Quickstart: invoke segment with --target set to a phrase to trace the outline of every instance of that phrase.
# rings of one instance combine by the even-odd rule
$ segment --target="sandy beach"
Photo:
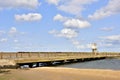
[[[89,69],[78,69],[66,68],[50,67],[42,67],[38,68],[34,68],[27,70],[19,70],[21,69],[15,70],[10,70],[6,72],[0,73],[0,80],[120,80],[120,71],[116,70],[105,70]]]

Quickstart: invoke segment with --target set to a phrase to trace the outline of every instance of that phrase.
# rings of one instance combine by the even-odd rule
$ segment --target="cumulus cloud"
[[[72,29],[66,28],[65,28],[60,31],[53,30],[48,33],[52,34],[56,35],[54,36],[67,38],[69,39],[74,38],[78,36],[78,32]]]
[[[99,47],[112,47],[114,45],[112,43],[100,42],[99,45]]]
[[[1,42],[7,42],[9,40],[6,38],[2,38],[0,41]]]
[[[78,49],[84,49],[86,47],[84,45],[80,44],[80,41],[73,39],[71,39],[71,43]]]
[[[72,44],[76,45],[80,45],[80,42],[77,40],[71,39]]]
[[[27,13],[29,14],[16,15],[15,14],[15,19],[18,21],[38,21],[42,19],[42,15],[38,13]]]
[[[9,33],[7,35],[11,37],[16,37],[21,35],[22,36],[26,34],[25,32],[21,32],[16,29],[16,27],[11,27],[9,31],[5,33]]]
[[[49,31],[50,34],[52,34],[57,37],[61,37],[66,38],[71,41],[71,42],[76,48],[81,49],[85,49],[89,47],[86,45],[79,44],[81,43],[77,40],[73,40],[78,37],[79,31],[79,29],[87,28],[91,26],[91,24],[87,21],[76,18],[67,17],[60,15],[62,14],[56,14],[58,15],[54,16],[53,20],[55,21],[59,21],[62,22],[63,26],[64,26],[62,30],[61,31],[53,30]]]
[[[67,13],[75,15],[80,15],[83,10],[85,10],[85,5],[89,4],[93,4],[91,3],[95,2],[99,0],[46,0],[49,4],[53,4],[57,6],[58,9]]]
[[[79,28],[86,28],[90,26],[90,23],[89,22],[77,19],[71,19],[67,20],[64,24],[64,26],[68,27]]]
[[[98,0],[61,0],[61,4],[58,6],[57,6],[59,10],[69,13],[75,15],[80,15],[83,10],[85,9],[85,5],[90,4]]]
[[[56,21],[61,21],[62,22],[67,20],[68,18],[61,15],[62,14],[56,14],[58,15],[54,16],[53,20]]]
[[[91,44],[85,43],[83,45],[83,41],[81,40],[71,39],[71,43],[78,49],[86,49],[91,48]]]
[[[77,38],[79,33],[77,33],[79,32],[73,29],[65,28],[60,31],[54,30],[49,31],[49,34],[52,34],[56,37],[61,37],[65,38],[70,41],[70,43],[74,45],[77,49],[86,49],[91,48],[89,44],[83,44],[81,40],[79,41],[74,38]]]
[[[0,0],[0,7],[1,9],[8,8],[26,8],[31,9],[35,8],[40,5],[40,2],[37,0]]]
[[[1,30],[0,33],[0,35],[2,35],[6,33],[5,31]]]
[[[57,34],[59,32],[56,30],[52,30],[47,33],[53,34]]]
[[[104,27],[99,30],[106,31],[111,31],[115,28],[113,27]]]
[[[100,37],[101,41],[99,42],[100,46],[105,47],[112,47],[118,45],[120,45],[120,35],[109,35],[111,36],[106,36]]]
[[[3,34],[1,34],[0,39],[0,44],[4,46],[1,46],[1,50],[5,48],[6,50],[8,46],[11,50],[12,50],[13,47],[17,47],[18,44],[24,45],[20,43],[22,42],[23,43],[25,35],[25,33],[20,31],[15,27],[11,27],[8,31],[4,30],[0,30],[1,33],[5,33]],[[22,46],[19,50],[23,49],[21,48],[25,46]],[[13,49],[14,50],[16,48]],[[24,36],[23,37],[23,35],[24,35]]]
[[[15,27],[11,27],[10,31],[9,29],[9,34],[16,34],[17,33],[17,29]]]
[[[100,38],[112,41],[120,41],[120,35],[113,35],[109,36],[101,37]]]
[[[61,29],[61,34],[58,36],[69,38],[73,38],[78,36],[78,34],[75,30],[66,28],[62,30]]]
[[[63,16],[59,14],[55,15],[57,16],[54,16],[53,20],[55,21],[59,21],[64,23],[62,24],[67,28],[87,28],[91,26],[91,25],[88,21],[84,20],[82,20],[75,18],[71,18]]]
[[[60,1],[61,0],[45,0],[50,4],[58,5]]]
[[[0,32],[0,36],[8,36],[6,37],[11,36],[24,35],[27,34],[25,32],[21,32],[16,29],[16,27],[12,27],[8,30],[10,31],[6,31],[2,30]]]
[[[120,0],[109,0],[108,4],[104,7],[103,7],[95,12],[94,14],[87,16],[91,19],[98,20],[98,19],[102,19],[102,18],[110,16],[116,14],[120,13],[120,3],[119,5],[120,1]]]
[[[13,41],[16,43],[20,42],[16,39]]]

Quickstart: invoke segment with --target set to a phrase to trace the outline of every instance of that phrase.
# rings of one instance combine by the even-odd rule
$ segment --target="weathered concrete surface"
[[[31,63],[44,62],[48,62],[63,61],[67,61],[67,60],[69,61],[74,60],[72,61],[81,59],[84,60],[89,59],[93,60],[97,58],[97,59],[102,58],[107,58],[120,56],[120,53],[99,53],[95,55],[95,54],[88,52],[17,52],[11,53],[13,52],[6,52],[8,53],[4,52],[1,52],[0,55],[0,66],[10,65],[14,65],[13,66],[17,64]]]
[[[17,64],[13,61],[15,60],[13,60],[1,59],[0,60],[0,66],[15,66]]]

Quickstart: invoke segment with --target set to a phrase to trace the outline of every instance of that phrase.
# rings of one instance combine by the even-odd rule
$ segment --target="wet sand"
[[[7,72],[0,73],[0,80],[120,80],[120,69],[119,71],[117,70],[105,70],[89,69],[77,69],[67,68],[51,67],[41,67],[39,68],[34,68],[27,70],[19,70],[21,69],[15,70],[10,70],[10,73],[9,71]]]

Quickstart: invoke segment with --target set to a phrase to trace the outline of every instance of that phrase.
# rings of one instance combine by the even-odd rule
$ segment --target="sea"
[[[56,66],[59,67],[72,68],[85,69],[105,69],[116,70],[120,70],[120,59],[101,59],[103,60],[90,61],[86,62],[88,61],[84,62],[82,62],[67,64]]]

